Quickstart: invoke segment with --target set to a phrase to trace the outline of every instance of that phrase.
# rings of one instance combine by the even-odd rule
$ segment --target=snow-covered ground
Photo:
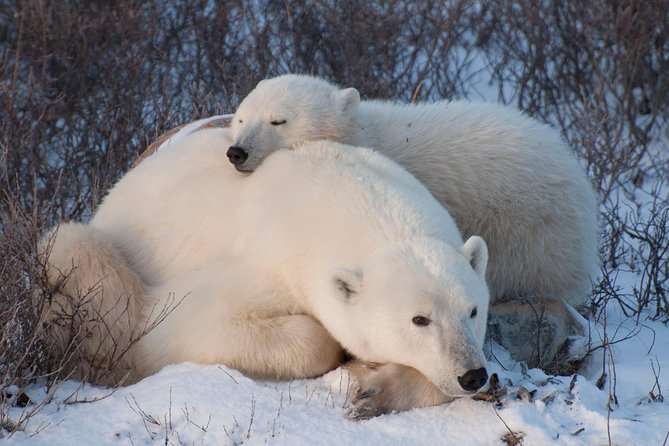
[[[659,376],[659,384],[665,392],[669,387],[669,328],[659,323],[645,322],[639,326],[612,311],[606,324],[610,342],[632,336],[612,347],[615,370],[615,392],[619,402],[608,411],[609,391],[614,375],[607,365],[609,377],[602,391],[595,384],[601,372],[603,349],[595,352],[584,376],[566,377],[547,376],[537,368],[525,372],[498,348],[488,368],[499,375],[500,385],[508,390],[498,403],[461,399],[442,406],[383,416],[365,421],[350,421],[345,416],[344,406],[350,394],[348,372],[338,369],[318,379],[287,382],[254,381],[229,368],[188,363],[170,366],[134,385],[112,391],[68,380],[58,387],[50,402],[29,419],[26,429],[2,440],[8,444],[79,445],[127,444],[318,445],[338,444],[353,445],[429,444],[486,445],[505,444],[502,437],[511,438],[510,429],[526,445],[602,445],[610,443],[620,445],[664,445],[669,427],[669,404],[651,401],[649,392],[659,395],[651,362]],[[16,407],[9,412],[16,419],[46,398],[45,389],[36,386],[26,390],[33,403],[23,409]],[[600,325],[593,336],[595,344],[603,330]]]

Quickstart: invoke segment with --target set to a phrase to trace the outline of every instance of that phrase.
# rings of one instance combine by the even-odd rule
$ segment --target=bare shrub
[[[163,1],[0,0],[0,305],[0,387],[69,374],[58,358],[50,357],[33,296],[50,297],[35,250],[41,233],[59,222],[88,219],[104,194],[149,143],[166,130],[200,117],[231,112],[261,78],[288,72],[316,73],[344,86],[356,86],[366,98],[390,98],[406,101],[475,96],[482,80],[498,90],[500,99],[558,127],[588,171],[602,199],[602,281],[595,285],[595,307],[615,300],[632,316],[649,307],[652,317],[667,320],[667,212],[669,90],[669,3],[656,1],[581,2],[439,0],[425,2],[348,0],[303,2],[180,0]],[[641,277],[633,290],[622,291],[616,284],[615,273],[628,270]]]
[[[0,333],[0,377],[2,385],[21,384],[25,381],[48,375],[47,349],[45,349],[38,309],[33,304],[33,293],[43,285],[43,278],[35,255],[37,239],[41,221],[33,215],[26,214],[23,209],[17,207],[10,197],[3,197],[3,210],[0,219],[3,229],[0,238],[0,311],[1,328]]]
[[[666,126],[669,121],[669,28],[669,3],[633,1],[595,3],[582,1],[546,2],[525,0],[496,2],[482,7],[479,13],[478,44],[485,52],[491,73],[503,101],[514,102],[523,110],[558,126],[586,167],[602,201],[603,241],[601,253],[608,270],[623,266],[641,274],[642,280],[634,292],[633,307],[625,310],[636,312],[648,306],[655,306],[654,317],[666,319],[666,273],[661,265],[667,265],[666,233],[667,191],[659,190],[657,185],[666,184],[669,168]],[[651,209],[641,210],[649,195],[653,197]],[[622,295],[616,301],[630,303]]]

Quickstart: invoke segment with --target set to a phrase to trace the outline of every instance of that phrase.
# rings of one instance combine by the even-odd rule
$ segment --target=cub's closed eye
[[[430,325],[432,321],[428,318],[424,316],[416,316],[412,318],[412,321],[415,326],[425,327]]]
[[[470,318],[473,318],[477,316],[478,312],[476,307],[471,311]]]
[[[243,120],[239,119],[238,121],[240,124],[243,123]]]
[[[271,124],[275,126],[281,125],[286,123],[286,120],[284,119],[282,120],[275,120],[271,121]]]

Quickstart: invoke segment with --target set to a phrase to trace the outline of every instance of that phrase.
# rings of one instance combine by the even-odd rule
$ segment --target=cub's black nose
[[[488,379],[488,375],[486,369],[482,367],[482,368],[467,371],[463,376],[458,377],[458,381],[461,387],[466,391],[475,391],[479,389],[485,385]]]
[[[244,163],[248,158],[248,154],[243,148],[236,146],[230,146],[226,154],[230,161],[233,165],[238,166]]]

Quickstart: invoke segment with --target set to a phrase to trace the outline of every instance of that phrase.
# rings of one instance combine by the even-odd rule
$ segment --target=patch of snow
[[[655,321],[636,326],[634,321],[612,312],[607,319],[607,331],[610,341],[634,333],[632,337],[613,346],[616,386],[619,405],[607,411],[612,373],[601,391],[594,384],[601,373],[603,349],[599,350],[591,357],[590,376],[564,377],[550,376],[537,369],[528,370],[512,360],[506,351],[494,346],[495,359],[489,363],[489,372],[498,374],[501,385],[509,390],[497,408],[493,403],[464,398],[438,407],[418,409],[359,422],[346,420],[343,407],[350,396],[348,373],[340,368],[317,379],[282,382],[252,380],[227,367],[187,363],[169,366],[136,384],[115,390],[68,381],[60,385],[49,402],[29,420],[26,430],[4,440],[7,444],[82,445],[157,444],[292,445],[445,444],[474,445],[503,444],[501,438],[509,432],[506,425],[515,433],[522,433],[522,445],[583,445],[608,444],[608,429],[614,444],[644,444],[662,445],[669,428],[669,404],[651,401],[648,396],[656,381],[650,362],[660,374],[658,382],[665,392],[669,387],[669,328]],[[26,390],[35,405],[48,397],[45,389],[36,386]],[[9,415],[18,419],[27,408],[12,408]],[[603,326],[595,326],[593,342],[603,335]],[[607,354],[607,371],[611,363]]]

